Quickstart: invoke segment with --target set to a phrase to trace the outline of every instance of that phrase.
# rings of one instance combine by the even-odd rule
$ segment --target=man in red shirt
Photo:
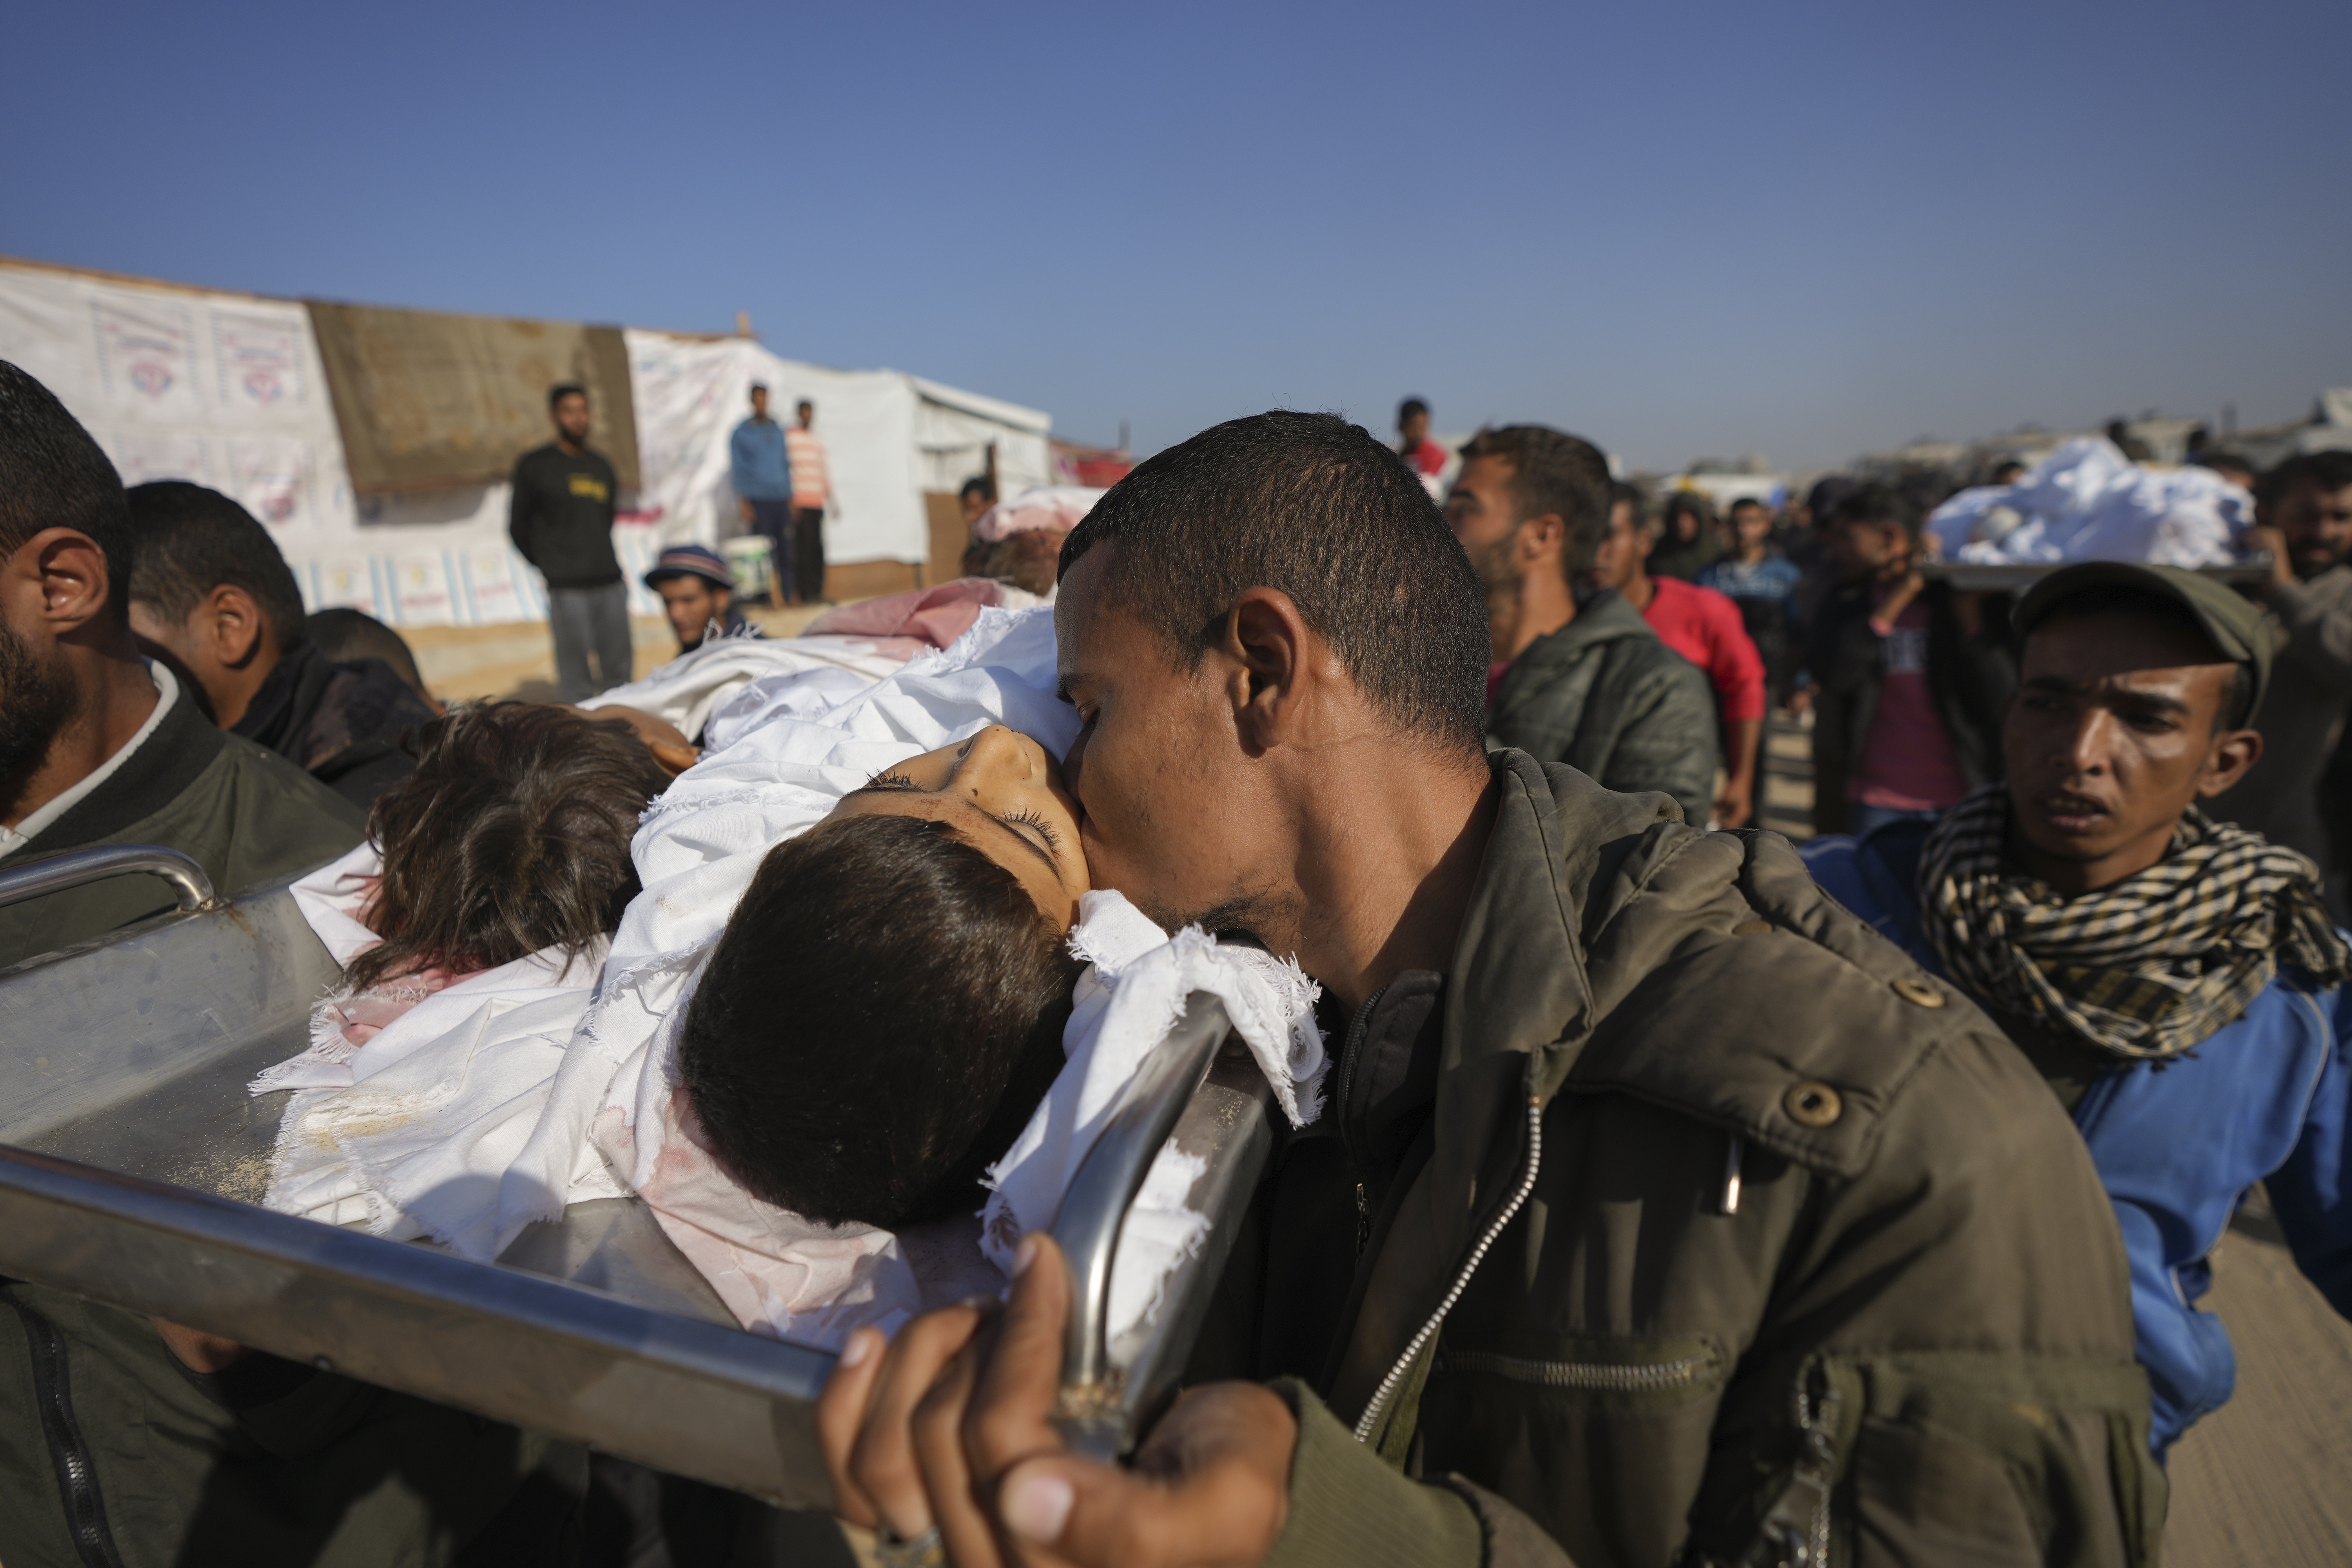
[[[1401,404],[1398,416],[1399,442],[1397,450],[1434,499],[1444,500],[1439,482],[1448,459],[1444,449],[1428,437],[1430,413],[1425,401],[1410,397]]]
[[[1705,672],[1715,689],[1723,731],[1727,777],[1715,803],[1716,826],[1728,829],[1746,826],[1753,816],[1755,778],[1765,709],[1765,668],[1737,605],[1725,595],[1671,578],[1650,576],[1646,565],[1657,535],[1641,520],[1638,494],[1624,485],[1612,485],[1610,522],[1589,577],[1594,586],[1612,588],[1638,612],[1664,643]]]

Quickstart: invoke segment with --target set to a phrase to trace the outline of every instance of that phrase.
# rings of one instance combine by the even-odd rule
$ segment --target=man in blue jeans
[[[2339,1312],[2352,1318],[2352,1175],[2347,1126],[2352,1101],[2352,953],[2324,911],[2315,868],[2296,852],[2207,816],[2199,805],[2234,784],[2261,756],[2263,737],[2247,726],[2269,681],[2273,640],[2252,605],[2189,571],[2091,562],[2053,573],[2022,596],[2013,620],[2022,639],[2021,681],[2000,730],[2006,779],[1977,787],[1935,823],[1895,819],[1859,836],[1817,838],[1802,851],[1822,889],[1984,1007],[2021,1047],[2070,1110],[2114,1205],[2130,1258],[2137,1355],[2152,1384],[2151,1444],[2157,1455],[2232,1393],[2235,1359],[2221,1321],[2194,1305],[2210,1285],[2210,1258],[2242,1193],[2263,1181],[2299,1266]]]
[[[730,477],[744,523],[771,543],[772,586],[770,603],[783,606],[794,598],[793,488],[784,428],[768,415],[768,387],[755,382],[749,391],[752,414],[734,428],[730,442]]]
[[[592,418],[587,393],[579,385],[562,384],[551,389],[549,406],[558,431],[555,440],[525,455],[516,465],[511,481],[509,536],[516,548],[546,580],[561,701],[575,702],[632,679],[633,649],[622,571],[612,543],[617,479],[610,461],[586,446]]]

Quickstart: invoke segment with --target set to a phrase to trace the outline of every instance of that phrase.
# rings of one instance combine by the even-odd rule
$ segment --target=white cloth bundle
[[[987,611],[966,637],[812,719],[792,673],[743,689],[727,707],[729,743],[682,775],[646,814],[632,848],[644,889],[629,908],[593,985],[551,974],[539,956],[449,985],[337,1062],[314,1050],[266,1074],[255,1089],[301,1087],[281,1131],[271,1205],[397,1236],[431,1235],[478,1259],[496,1257],[530,1221],[556,1217],[567,1204],[635,1189],[744,1324],[816,1344],[1003,1281],[998,1271],[1024,1230],[1045,1227],[1118,1092],[1198,989],[1217,993],[1294,1120],[1317,1113],[1325,1053],[1310,1011],[1317,988],[1293,965],[1187,931],[1171,941],[1114,893],[1089,895],[1073,947],[1092,963],[1065,1038],[1071,1060],[992,1178],[986,1263],[970,1221],[900,1237],[866,1227],[827,1228],[753,1200],[719,1173],[686,1127],[677,1098],[674,1040],[694,978],[770,847],[813,826],[875,773],[1003,722],[1064,752],[1076,720],[1057,696],[1051,610]],[[1114,1282],[1114,1332],[1134,1326],[1155,1301],[1166,1269],[1197,1245],[1206,1223],[1183,1205],[1198,1168],[1164,1150],[1130,1224]],[[350,918],[367,866],[357,854],[300,900],[340,962],[369,935]]]
[[[2159,468],[2134,464],[2106,439],[2095,437],[2066,441],[2011,487],[1972,487],[1947,500],[1927,520],[1946,560],[1979,565],[2111,560],[2192,568],[2226,564],[2238,558],[2243,534],[2252,522],[2252,500],[2246,491],[2203,467]]]
[[[677,726],[690,740],[704,733],[711,716],[749,684],[765,679],[772,691],[791,684],[819,712],[894,672],[923,647],[912,638],[838,636],[771,638],[749,637],[712,637],[638,679],[610,689],[578,704],[588,710],[618,704],[653,714]]]

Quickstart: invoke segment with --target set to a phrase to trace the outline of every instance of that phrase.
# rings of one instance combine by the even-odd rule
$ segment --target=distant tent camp
[[[234,495],[274,531],[312,609],[350,605],[397,625],[480,624],[543,617],[542,587],[506,542],[507,473],[520,453],[547,438],[546,390],[559,381],[585,384],[597,414],[593,442],[616,464],[625,507],[616,538],[640,614],[659,606],[633,579],[667,542],[713,542],[740,530],[728,469],[727,437],[761,381],[780,418],[803,398],[814,402],[838,501],[825,529],[832,596],[896,591],[953,574],[962,535],[943,526],[963,479],[993,468],[1005,493],[1054,479],[1048,415],[894,371],[844,372],[782,358],[751,339],[393,310],[233,293],[0,258],[0,355],[39,377],[93,433],[129,484],[166,478],[194,479]]]

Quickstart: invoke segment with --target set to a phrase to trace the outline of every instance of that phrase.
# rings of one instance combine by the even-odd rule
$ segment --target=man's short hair
[[[799,400],[796,405],[796,409],[814,412],[816,406],[812,399],[803,398]]]
[[[1577,437],[1539,425],[1483,427],[1461,448],[1461,458],[1495,458],[1512,465],[1510,488],[1518,507],[1519,520],[1557,514],[1563,521],[1562,571],[1572,583],[1591,569],[1610,523],[1612,478],[1606,458],[1596,446]]]
[[[1756,508],[1769,512],[1769,509],[1761,499],[1752,496],[1741,496],[1731,500],[1726,507],[1725,514],[1727,518],[1737,513],[1744,508]]]
[[[1430,413],[1429,405],[1419,397],[1406,398],[1400,404],[1397,414],[1397,423],[1401,428],[1406,420],[1415,416],[1428,416]]]
[[[551,413],[566,397],[577,395],[586,400],[588,396],[586,387],[576,384],[566,383],[555,384],[549,393],[548,405]]]
[[[2331,449],[2292,456],[2275,466],[2261,481],[2261,495],[2267,503],[2274,505],[2302,483],[2315,485],[2323,493],[2330,494],[2352,485],[2352,451]]]
[[[362,611],[344,605],[315,611],[305,618],[307,638],[331,662],[345,662],[372,658],[383,661],[421,695],[426,689],[412,650],[395,630]]]
[[[993,487],[986,476],[974,476],[966,479],[960,488],[959,499],[968,498],[976,494],[992,504],[995,500]]]
[[[214,589],[226,585],[243,589],[262,611],[283,654],[299,647],[307,637],[306,616],[296,580],[268,531],[234,500],[207,488],[183,480],[162,480],[133,487],[127,495],[134,546],[130,592],[132,599],[153,607],[160,619],[177,627]]]
[[[2059,618],[2107,615],[2128,615],[2156,621],[2189,632],[2210,651],[2213,662],[2233,662],[2235,671],[2215,719],[2216,731],[2245,729],[2252,720],[2257,697],[2255,674],[2250,663],[2231,659],[2229,654],[2216,647],[2192,610],[2179,601],[2143,588],[2119,584],[2089,584],[2040,608],[2032,626],[2019,637],[2020,650],[2034,631]]]
[[[42,384],[16,365],[0,360],[0,561],[12,556],[39,532],[55,526],[77,530],[98,545],[105,559],[110,584],[109,608],[118,626],[127,619],[132,560],[131,534],[123,488],[114,467],[89,434]]]
[[[1077,963],[1016,876],[936,820],[869,815],[822,824],[770,849],[710,957],[689,1002],[678,1048],[679,1069],[705,1137],[722,1166],[756,1197],[825,1224],[864,1223],[887,1228],[978,1205],[981,1171],[1007,1150],[1057,1070]]]
[[[766,383],[759,381],[754,381],[750,384],[749,391],[754,393],[766,393],[769,389]]]
[[[1915,542],[1920,532],[1920,513],[1898,489],[1880,482],[1865,482],[1840,496],[1830,511],[1830,521],[1834,524],[1853,522],[1899,529]]]
[[[1399,730],[1444,746],[1483,752],[1486,679],[1491,647],[1484,596],[1465,551],[1412,469],[1365,430],[1332,415],[1276,411],[1223,423],[1142,462],[1108,491],[1064,543],[1057,574],[1063,579],[1096,544],[1118,543],[1118,560],[1104,589],[1152,629],[1182,669],[1196,670],[1244,590],[1259,585],[1287,594],[1305,623],[1328,641],[1351,679]]]

